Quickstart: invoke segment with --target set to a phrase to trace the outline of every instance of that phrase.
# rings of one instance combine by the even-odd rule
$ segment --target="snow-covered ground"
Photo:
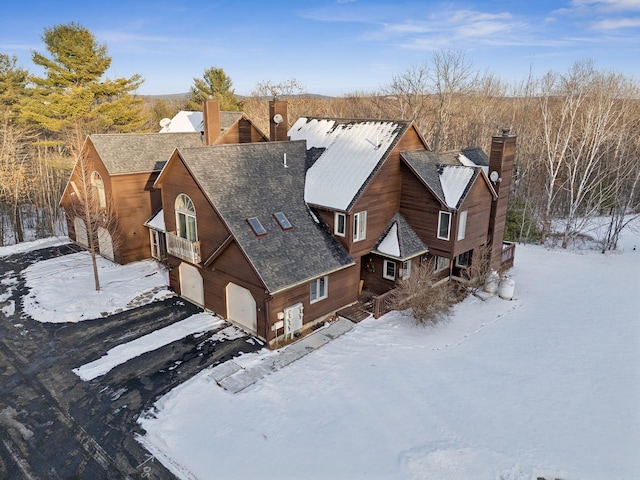
[[[495,297],[485,301],[470,297],[456,308],[451,320],[431,328],[418,327],[395,311],[377,320],[366,320],[336,340],[234,395],[217,386],[207,369],[160,399],[153,411],[141,416],[140,423],[147,433],[138,439],[180,478],[331,479],[471,479],[530,480],[538,477],[570,479],[640,479],[640,251],[632,248],[640,243],[640,235],[631,232],[622,240],[620,252],[610,254],[550,250],[537,246],[518,246],[512,276],[516,282],[514,299],[508,302]]]
[[[150,292],[154,292],[153,298],[160,298],[171,294],[167,287],[168,279],[166,269],[151,259],[122,266],[97,256],[98,274],[101,289],[96,292],[91,258],[88,252],[80,252],[35,263],[23,271],[30,292],[23,300],[24,311],[34,319],[43,322],[59,323],[64,322],[75,322],[102,317],[135,306],[135,299]]]
[[[640,232],[627,230],[618,252],[603,255],[592,251],[565,251],[518,245],[512,277],[517,281],[513,301],[469,299],[457,306],[451,320],[431,328],[418,327],[398,312],[362,322],[336,340],[266,377],[235,395],[217,385],[208,369],[160,399],[139,421],[147,433],[138,440],[180,478],[431,479],[475,479],[528,480],[537,478],[588,479],[640,479],[640,248]],[[44,322],[80,321],[129,308],[134,300],[166,294],[166,273],[152,261],[118,266],[99,258],[102,292],[95,293],[88,254],[77,254],[37,263],[27,270],[27,313]],[[166,343],[165,335],[157,334],[115,348],[92,366],[102,370]],[[166,332],[172,339],[186,331],[210,328],[212,320],[192,317]],[[279,353],[264,351],[233,359],[246,368]],[[0,256],[49,245],[45,242],[0,248]],[[12,272],[0,272],[0,283],[6,292],[18,283]],[[2,310],[12,314],[10,304]]]

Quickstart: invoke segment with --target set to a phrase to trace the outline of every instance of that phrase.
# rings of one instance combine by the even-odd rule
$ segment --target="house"
[[[442,279],[451,278],[471,264],[474,251],[485,245],[501,249],[512,162],[515,151],[515,136],[494,136],[490,158],[477,147],[448,152],[430,152],[427,143],[411,122],[392,120],[364,120],[299,118],[285,134],[280,129],[286,114],[286,102],[270,102],[270,143],[212,146],[205,148],[177,148],[153,185],[162,192],[162,217],[150,220],[166,241],[166,261],[171,268],[170,281],[172,288],[186,298],[237,323],[269,343],[317,323],[342,308],[356,302],[363,288],[377,295],[386,292],[411,275],[411,270],[428,261]]]
[[[69,237],[77,243],[85,247],[89,244],[88,231],[95,230],[97,234],[94,240],[98,252],[107,258],[122,264],[148,258],[153,247],[157,249],[160,244],[157,233],[149,232],[145,224],[161,207],[160,192],[154,189],[153,185],[164,164],[178,146],[189,148],[215,144],[252,142],[264,142],[268,138],[241,112],[220,112],[218,102],[214,100],[205,101],[202,131],[175,133],[111,134],[92,134],[85,139],[80,160],[76,163],[60,201],[66,215]],[[87,229],[86,216],[82,212],[86,197],[93,198],[96,210],[91,221],[99,223],[96,229]]]
[[[360,278],[352,257],[304,201],[307,152],[304,140],[176,149],[155,182],[155,186],[161,190],[171,287],[182,296],[233,321],[249,331],[269,342],[282,335],[289,336],[340,308],[357,300],[357,288],[351,288]]]

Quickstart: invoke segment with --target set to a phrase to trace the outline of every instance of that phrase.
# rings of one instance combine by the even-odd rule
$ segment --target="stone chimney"
[[[497,194],[497,200],[492,203],[490,215],[488,236],[491,253],[491,267],[496,270],[500,268],[502,248],[512,176],[516,147],[516,135],[509,135],[509,129],[503,129],[501,135],[492,137],[492,141],[489,162],[489,176],[492,184]]]
[[[205,145],[210,145],[214,144],[220,135],[221,130],[220,117],[220,105],[218,99],[208,98],[203,104],[204,141]]]
[[[288,129],[287,101],[271,100],[269,103],[269,115],[270,133],[269,137],[270,141],[287,141],[288,137],[287,133]]]

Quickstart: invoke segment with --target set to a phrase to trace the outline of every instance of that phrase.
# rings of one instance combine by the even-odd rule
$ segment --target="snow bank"
[[[26,314],[41,322],[59,323],[64,322],[77,322],[83,320],[98,318],[133,307],[129,304],[139,296],[154,291],[160,296],[169,294],[167,273],[164,267],[152,260],[131,263],[126,265],[119,265],[97,256],[97,260],[101,290],[95,291],[91,258],[88,252],[75,253],[35,263],[23,271],[29,293],[23,299],[23,307]]]
[[[517,282],[512,302],[493,297],[484,302],[472,297],[456,307],[451,321],[429,328],[416,327],[398,312],[357,324],[352,331],[234,396],[218,386],[206,370],[157,401],[155,413],[141,416],[140,423],[147,433],[139,440],[180,478],[220,478],[479,479],[531,480],[539,477],[571,479],[640,478],[640,332],[638,316],[640,309],[640,250],[610,255],[547,250],[541,247],[519,246],[511,275]],[[640,243],[637,236],[623,244]]]

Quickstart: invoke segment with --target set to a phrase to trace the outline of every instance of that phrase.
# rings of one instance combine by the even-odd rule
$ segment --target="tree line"
[[[619,232],[640,214],[640,91],[638,81],[623,74],[600,70],[589,60],[576,61],[567,71],[533,75],[516,85],[510,85],[491,73],[481,73],[463,52],[452,50],[437,51],[425,62],[393,76],[390,82],[374,92],[353,92],[340,97],[322,97],[308,94],[295,79],[280,82],[258,81],[250,95],[241,99],[234,92],[232,82],[222,68],[212,66],[193,82],[186,97],[171,100],[137,96],[135,92],[143,80],[138,74],[128,78],[104,78],[111,61],[106,46],[99,44],[88,30],[75,23],[47,28],[42,37],[47,55],[33,51],[32,62],[45,70],[41,78],[19,67],[16,58],[0,53],[0,244],[24,241],[27,228],[39,239],[64,229],[58,202],[86,135],[94,133],[159,131],[159,119],[171,117],[181,109],[198,110],[206,98],[217,97],[224,111],[244,111],[264,132],[268,132],[268,99],[288,99],[290,121],[303,116],[413,120],[432,150],[446,150],[478,145],[488,152],[492,136],[505,127],[518,136],[515,179],[512,186],[507,235],[513,241],[554,241],[565,248],[586,233],[594,217],[606,217],[609,222],[608,233],[600,239],[603,251],[616,248]]]

